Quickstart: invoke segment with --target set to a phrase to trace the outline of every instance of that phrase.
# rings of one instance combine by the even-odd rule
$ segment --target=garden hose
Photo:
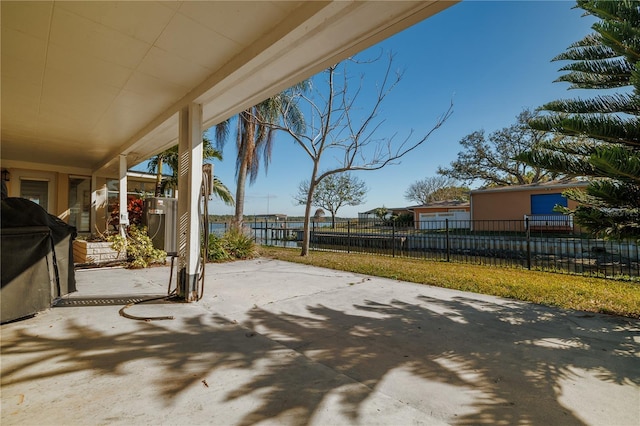
[[[200,291],[196,296],[196,300],[202,300],[204,293],[205,267],[207,262],[208,254],[209,228],[208,197],[211,192],[210,183],[213,179],[212,172],[214,171],[210,168],[203,171],[203,177],[201,185],[201,194],[202,204],[199,203],[200,222],[203,240],[201,244],[201,252],[198,260],[200,272],[198,280],[200,281]]]
[[[201,199],[202,203],[198,205],[200,219],[199,223],[203,240],[200,245],[201,249],[196,268],[198,272],[195,279],[194,288],[196,288],[196,301],[202,300],[204,294],[205,266],[207,261],[209,233],[208,200],[208,196],[211,190],[209,183],[212,179],[212,176],[205,176],[201,184]],[[171,291],[171,283],[173,275],[174,261],[176,256],[172,255],[170,274],[167,292],[167,296],[155,297],[134,302],[126,305],[119,310],[120,316],[129,319],[143,321],[166,320],[173,320],[174,316],[142,317],[128,314],[124,311],[132,306],[152,301],[161,300],[165,300],[169,301],[176,296],[177,290],[177,286]],[[208,171],[204,174],[212,173],[212,171]]]
[[[119,311],[120,316],[124,317],[128,319],[144,321],[163,320],[172,320],[175,318],[172,316],[142,317],[133,315],[125,313],[126,309],[134,305],[140,304],[152,301],[159,300],[169,300],[169,296],[163,296],[159,297],[156,297],[142,300],[130,303],[121,308]]]

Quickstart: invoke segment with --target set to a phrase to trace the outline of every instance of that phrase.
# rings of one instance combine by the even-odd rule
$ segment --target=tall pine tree
[[[564,211],[575,215],[575,221],[597,235],[610,238],[640,240],[640,1],[624,0],[577,0],[577,7],[600,19],[591,27],[595,32],[569,46],[567,50],[553,59],[571,62],[559,70],[568,72],[555,81],[570,82],[570,88],[589,89],[609,89],[605,94],[589,99],[558,100],[543,105],[540,109],[547,112],[529,123],[534,129],[554,132],[562,137],[544,143],[538,148],[519,156],[523,161],[555,172],[588,178],[590,183],[586,191],[574,190],[565,192],[566,197],[581,203],[574,211]]]

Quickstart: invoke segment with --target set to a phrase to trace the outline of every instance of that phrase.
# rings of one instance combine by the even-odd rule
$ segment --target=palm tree
[[[293,102],[293,88],[298,92],[307,90],[310,85],[310,81],[306,80],[295,86],[240,113],[235,117],[237,122],[236,137],[237,154],[236,167],[236,177],[237,181],[234,226],[238,228],[242,228],[246,181],[248,176],[250,185],[254,183],[257,178],[260,166],[260,158],[262,158],[266,172],[270,163],[275,131],[272,125],[277,123],[281,117],[286,116],[290,122],[295,123],[296,129],[300,131],[304,130],[304,118],[301,112]],[[216,147],[222,150],[227,139],[233,117],[215,126],[215,133]]]
[[[174,146],[151,158],[148,164],[148,171],[156,173],[157,178],[156,183],[156,196],[160,196],[167,187],[176,188],[178,180],[178,167],[179,161],[178,146]],[[213,189],[214,194],[226,204],[232,206],[234,205],[234,199],[229,189],[218,178],[214,176]],[[208,138],[203,137],[203,158],[205,161],[214,159],[222,161],[222,153],[214,147]],[[165,164],[172,170],[172,176],[165,178],[162,177],[162,169]]]
[[[535,149],[522,155],[522,160],[539,167],[569,175],[587,177],[590,183],[585,191],[575,190],[566,191],[563,195],[579,204],[575,209],[561,209],[565,213],[573,214],[577,223],[598,235],[610,238],[640,240],[640,1],[577,0],[577,7],[601,20],[592,25],[593,33],[573,44],[554,59],[572,61],[560,70],[569,72],[556,80],[572,83],[570,88],[604,90],[610,91],[590,99],[578,98],[552,101],[539,108],[548,113],[528,123],[535,129],[553,132],[561,136],[576,136],[569,139],[561,138],[542,144]]]

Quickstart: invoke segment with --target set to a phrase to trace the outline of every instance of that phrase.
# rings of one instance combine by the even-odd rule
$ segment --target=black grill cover
[[[13,288],[11,291],[3,291],[3,303],[20,304],[20,300],[4,300],[7,295],[15,293],[15,287],[22,288],[17,294],[28,292],[28,287],[38,288],[40,292],[46,285],[50,287],[49,276],[55,280],[55,286],[49,299],[57,297],[76,291],[72,244],[77,234],[76,228],[59,219],[34,202],[21,198],[6,197],[2,199],[0,213],[2,241],[1,250],[1,286],[3,290],[10,284]],[[26,273],[32,268],[39,271],[44,263],[49,262],[51,270],[46,279],[47,283],[33,282],[46,280],[41,274]],[[35,234],[45,236],[35,238]],[[15,282],[17,279],[25,282]]]

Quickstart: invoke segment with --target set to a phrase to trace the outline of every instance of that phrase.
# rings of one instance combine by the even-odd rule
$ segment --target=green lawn
[[[611,314],[636,318],[640,318],[640,281],[622,281],[517,269],[463,264],[369,255],[326,252],[313,252],[307,257],[300,257],[300,249],[290,249],[271,247],[260,247],[260,256],[287,261],[424,284],[509,298],[568,309]]]

